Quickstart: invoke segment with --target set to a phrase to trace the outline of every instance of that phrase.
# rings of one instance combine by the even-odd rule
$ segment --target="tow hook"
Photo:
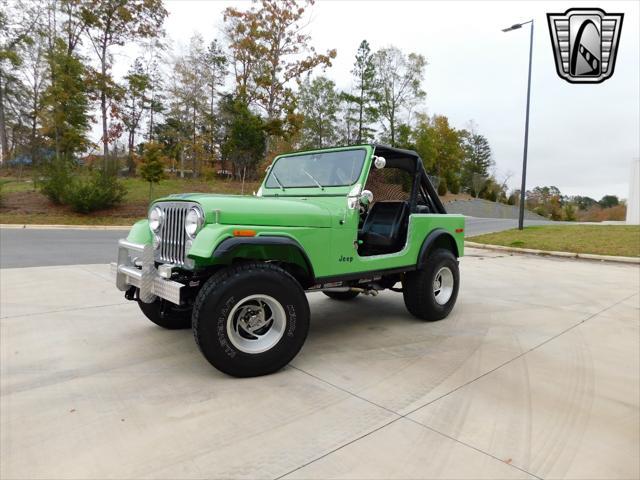
[[[137,288],[135,286],[131,286],[130,288],[126,290],[124,295],[126,300],[132,301],[136,300],[136,292]]]

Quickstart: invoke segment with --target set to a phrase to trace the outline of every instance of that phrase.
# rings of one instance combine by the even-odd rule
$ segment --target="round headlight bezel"
[[[156,206],[149,210],[148,219],[149,227],[154,233],[158,233],[164,222],[165,215],[163,210],[160,207]]]
[[[202,211],[198,208],[194,206],[189,209],[185,218],[185,231],[189,239],[194,239],[195,237],[202,227],[204,223],[204,216]]]

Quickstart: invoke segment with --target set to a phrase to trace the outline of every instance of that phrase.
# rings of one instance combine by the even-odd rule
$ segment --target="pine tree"
[[[145,145],[139,168],[139,173],[142,178],[149,183],[150,188],[149,193],[149,197],[151,200],[153,189],[153,185],[160,182],[165,177],[164,168],[165,161],[162,151],[162,146],[159,144],[154,142],[150,142]]]
[[[335,88],[335,83],[327,78],[320,76],[311,81],[307,79],[302,85],[298,93],[299,106],[304,117],[303,128],[303,148],[322,148],[335,145],[337,138],[337,113],[339,106],[339,96]]]
[[[244,179],[247,174],[251,175],[255,170],[256,165],[263,157],[266,139],[265,130],[265,124],[261,118],[252,112],[242,98],[234,98],[228,94],[222,101],[220,105],[220,115],[223,119],[224,138],[221,148],[223,159],[230,161],[235,177]]]
[[[494,163],[492,157],[491,149],[488,141],[484,136],[472,131],[461,131],[461,137],[462,145],[464,152],[464,157],[462,164],[461,181],[463,188],[478,195],[477,184],[478,178],[488,178],[490,169]]]
[[[375,66],[368,41],[363,39],[357,51],[352,72],[354,82],[353,93],[348,93],[344,92],[342,96],[349,106],[350,119],[355,123],[354,134],[355,143],[360,144],[372,139],[375,130],[370,126],[379,118],[379,111],[375,104],[379,99],[379,93],[376,88]]]
[[[125,77],[125,89],[121,111],[121,118],[127,132],[128,142],[128,169],[130,174],[134,174],[135,166],[134,157],[135,139],[144,113],[150,101],[148,91],[150,88],[150,78],[144,69],[141,58],[136,59]]]

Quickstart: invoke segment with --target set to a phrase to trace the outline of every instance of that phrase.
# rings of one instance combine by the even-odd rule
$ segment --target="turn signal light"
[[[256,231],[252,230],[234,230],[233,232],[233,236],[238,237],[252,237],[256,235]]]
[[[458,228],[454,230],[456,231],[454,232],[459,233],[461,233],[465,230],[462,228]]]

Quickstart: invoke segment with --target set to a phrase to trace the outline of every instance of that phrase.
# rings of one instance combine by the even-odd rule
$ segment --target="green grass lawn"
[[[209,180],[170,178],[162,181],[158,184],[154,185],[151,195],[152,199],[160,198],[171,194],[197,192],[228,194],[241,194],[242,190],[242,186],[241,182],[221,180]],[[150,200],[149,183],[139,178],[126,178],[121,180],[127,190],[126,202],[147,202]],[[250,195],[259,188],[259,183],[255,182],[246,182],[244,188],[244,194]]]
[[[0,188],[4,194],[14,193],[19,192],[25,192],[34,191],[33,183],[30,179],[19,181],[13,178],[0,178]]]
[[[511,247],[537,249],[541,250],[621,256],[640,257],[640,226],[614,225],[552,225],[526,227],[522,232],[517,229],[471,237],[467,240],[480,243],[499,245]]]
[[[213,180],[168,178],[155,185],[150,195],[149,184],[138,178],[126,178],[120,179],[127,191],[124,201],[117,207],[84,215],[73,212],[67,207],[54,205],[34,188],[33,182],[28,178],[18,182],[17,178],[5,177],[0,179],[1,196],[0,207],[0,223],[10,224],[93,225],[129,225],[146,216],[150,199],[155,199],[172,194],[196,192],[223,194],[242,194],[242,182],[217,179]],[[244,186],[244,194],[250,195],[259,188],[260,183],[247,181]]]
[[[240,194],[242,190],[241,182],[218,179],[214,180],[168,178],[153,186],[151,198],[159,198],[174,193],[203,192],[217,193]],[[121,181],[127,190],[127,200],[132,202],[149,201],[150,195],[149,183],[139,178],[122,178]],[[0,178],[0,185],[4,194],[31,192],[36,190],[31,179],[19,181],[15,178]],[[260,183],[246,181],[244,190],[244,194],[251,194],[259,187]]]

